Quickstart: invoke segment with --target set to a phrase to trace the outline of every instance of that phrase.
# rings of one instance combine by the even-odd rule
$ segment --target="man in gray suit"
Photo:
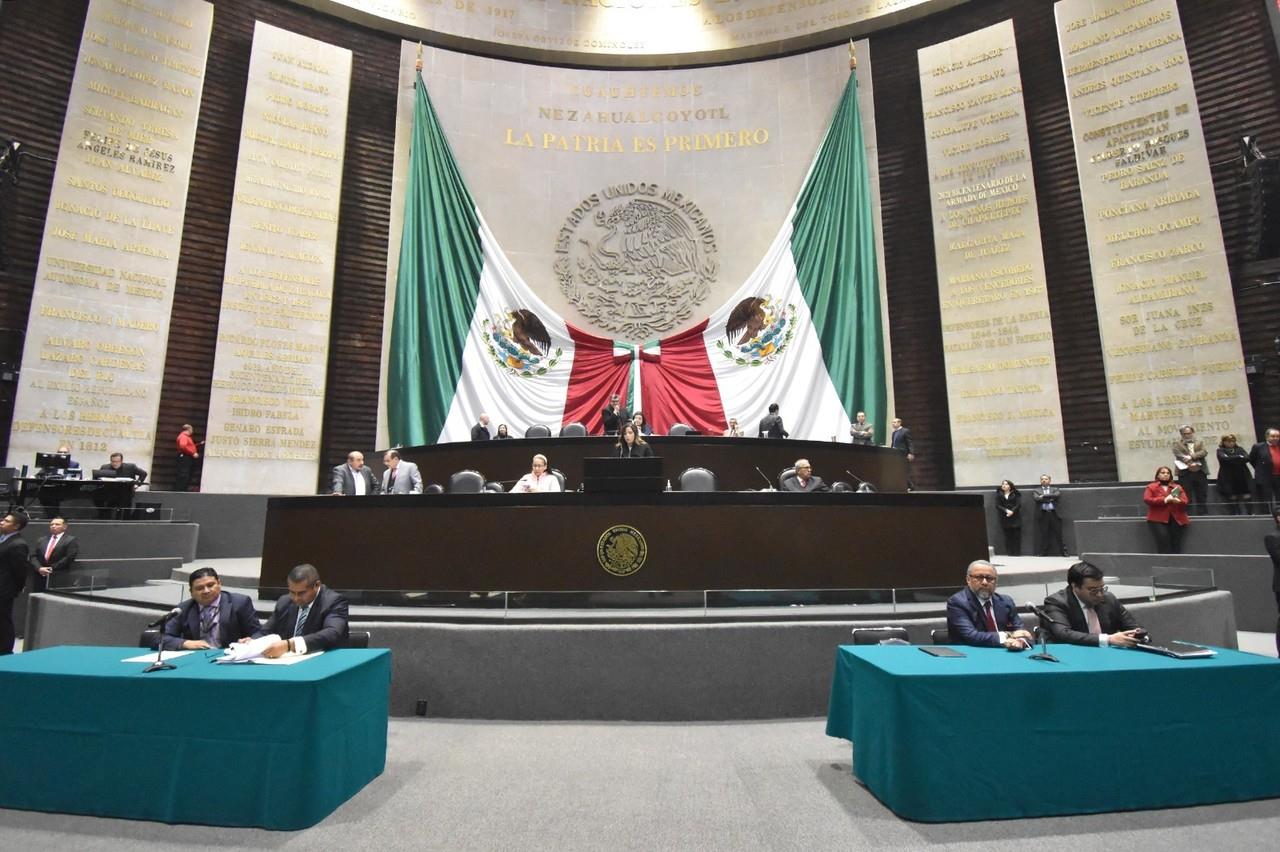
[[[365,466],[362,453],[353,450],[348,456],[346,463],[333,468],[331,493],[337,496],[361,496],[379,493],[377,481],[370,470]]]
[[[420,494],[423,490],[423,483],[418,467],[415,463],[401,460],[398,450],[389,450],[384,455],[384,470],[381,489],[383,494]]]

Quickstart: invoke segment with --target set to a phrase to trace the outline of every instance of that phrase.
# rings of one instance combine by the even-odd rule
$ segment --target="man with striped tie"
[[[225,648],[242,636],[248,635],[259,628],[260,622],[251,599],[244,595],[222,590],[219,573],[212,567],[202,567],[193,571],[189,578],[190,599],[183,603],[179,615],[166,622],[161,640],[165,650],[195,650],[217,648]]]
[[[264,657],[275,658],[291,652],[304,654],[310,651],[346,647],[349,637],[348,617],[349,605],[345,598],[322,584],[317,569],[311,564],[304,563],[294,567],[287,576],[288,594],[279,599],[271,616],[264,625],[253,633],[252,638],[275,634],[282,638],[272,644],[264,651]]]

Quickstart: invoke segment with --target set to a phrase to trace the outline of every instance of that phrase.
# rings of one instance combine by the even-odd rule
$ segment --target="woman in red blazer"
[[[1179,553],[1184,529],[1190,522],[1186,509],[1189,499],[1182,486],[1172,481],[1173,475],[1170,467],[1162,466],[1156,470],[1155,480],[1146,487],[1143,500],[1148,505],[1147,521],[1155,539],[1158,553]]]

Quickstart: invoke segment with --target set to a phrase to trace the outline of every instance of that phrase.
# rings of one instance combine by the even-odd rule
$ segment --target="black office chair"
[[[161,632],[159,628],[146,628],[141,633],[138,645],[139,647],[154,650],[156,649],[160,638]]]
[[[484,483],[483,490],[486,492],[499,493],[503,493],[506,491],[500,482],[492,481],[488,481]]]
[[[588,433],[585,426],[579,422],[573,422],[563,425],[558,436],[563,438],[578,437],[586,437]]]
[[[424,494],[441,494],[445,493],[444,487],[436,483],[429,483],[424,489]]]
[[[943,627],[930,630],[930,636],[932,644],[939,645],[951,644],[951,640],[948,627]]]
[[[850,483],[843,481],[835,481],[831,486],[831,492],[848,493],[854,493],[855,490]]]
[[[718,481],[715,473],[704,467],[690,467],[681,472],[677,478],[677,487],[679,491],[700,492],[713,492],[718,490]]]
[[[566,482],[567,482],[566,478],[563,472],[558,469],[551,468],[550,473],[556,477],[559,482],[561,493],[567,490]]]
[[[479,472],[472,470],[463,470],[455,473],[449,478],[448,493],[481,493],[485,487],[485,478]]]
[[[906,628],[897,626],[876,626],[878,627],[853,628],[852,633],[854,645],[901,644],[910,643]]]
[[[350,630],[349,634],[347,647],[352,648],[367,649],[369,646],[371,635],[369,631],[359,630]]]
[[[786,481],[795,478],[796,472],[794,467],[788,467],[781,472],[778,477],[778,483],[779,489],[785,490],[784,483]]]
[[[683,423],[676,423],[671,426],[668,432],[668,436],[684,436],[695,430],[692,427]]]
[[[539,424],[528,427],[525,431],[524,438],[547,438],[551,437],[551,431],[548,426]]]

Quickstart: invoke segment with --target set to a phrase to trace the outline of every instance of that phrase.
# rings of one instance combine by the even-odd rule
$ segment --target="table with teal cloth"
[[[137,648],[60,646],[0,658],[0,807],[183,823],[297,829],[313,826],[380,774],[385,767],[391,656],[388,650],[338,649],[290,666],[213,664],[211,651],[197,651],[172,661],[177,669],[143,674],[144,664],[120,662],[144,652]]]
[[[853,774],[898,816],[925,822],[968,821],[1185,806],[1280,796],[1280,660],[1223,649],[1210,659],[1178,660],[1139,651],[1050,644],[1060,663],[1043,662],[999,648],[961,648],[963,659],[928,656],[917,646],[840,646],[837,651],[826,733],[853,742]]]

